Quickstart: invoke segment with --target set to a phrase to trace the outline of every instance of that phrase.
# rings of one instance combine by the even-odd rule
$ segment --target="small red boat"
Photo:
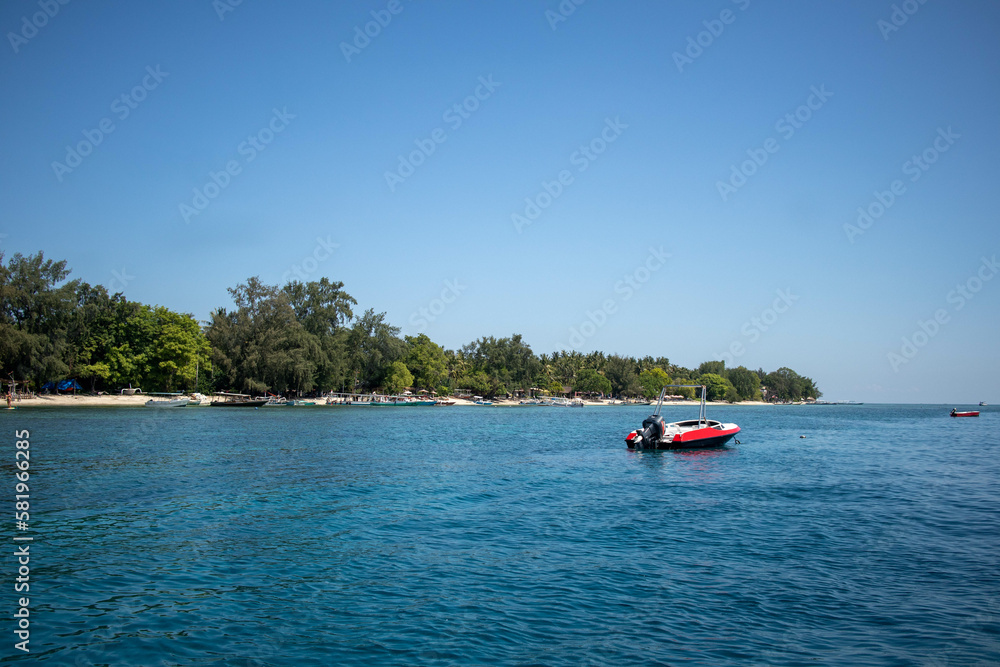
[[[705,413],[705,399],[706,387],[702,385],[667,385],[662,389],[654,414],[643,421],[642,428],[629,433],[625,440],[629,449],[699,449],[723,446],[741,430],[736,424],[707,420]],[[660,412],[667,387],[681,387],[702,388],[699,419],[670,423],[665,423]]]
[[[956,410],[958,409],[953,409],[950,414],[951,417],[978,417],[980,413],[977,411],[968,411],[960,412]]]

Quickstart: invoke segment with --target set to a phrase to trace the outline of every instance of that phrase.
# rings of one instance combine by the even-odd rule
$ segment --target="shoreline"
[[[104,395],[100,396],[45,395],[16,401],[12,404],[15,409],[28,408],[93,407],[144,407],[149,397],[145,395]],[[504,407],[533,408],[554,406],[521,405],[517,400],[495,400],[491,406],[480,406],[469,400],[448,397],[447,401],[454,401],[454,406],[444,407],[470,406],[477,407]],[[650,407],[654,406],[641,403],[613,403],[602,401],[585,401],[584,407],[633,407],[637,406]],[[705,405],[718,406],[766,406],[774,404],[757,401],[748,401],[733,403],[707,401]],[[663,406],[698,406],[700,401],[694,400],[664,402]],[[327,408],[340,408],[353,406],[329,405],[318,402],[315,406],[298,406],[302,407]],[[438,407],[436,406],[419,406],[423,407]]]

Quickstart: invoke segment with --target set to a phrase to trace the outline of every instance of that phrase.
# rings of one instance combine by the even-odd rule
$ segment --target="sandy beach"
[[[144,407],[149,397],[145,395],[42,395],[32,398],[25,398],[13,403],[14,408],[79,407]],[[446,400],[454,401],[454,406],[493,407],[514,407],[523,408],[540,407],[521,405],[518,400],[502,400],[494,401],[492,406],[480,406],[469,400],[451,397]],[[606,401],[585,401],[585,407],[622,407],[623,403]],[[696,406],[700,403],[696,400],[666,402],[664,405],[681,405]],[[735,403],[735,405],[771,405],[763,402],[747,402]],[[319,401],[323,400],[309,398],[304,400],[317,400],[317,405],[312,407],[341,407],[339,406],[327,406]],[[731,405],[724,402],[707,402],[707,405]],[[629,405],[643,405],[633,403]]]

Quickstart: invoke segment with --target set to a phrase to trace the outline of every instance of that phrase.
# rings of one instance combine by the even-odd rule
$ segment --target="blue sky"
[[[1000,281],[990,260],[1000,251],[996,206],[1000,72],[1000,7],[994,2],[715,2],[679,7],[649,2],[309,2],[72,2],[11,0],[0,5],[0,146],[0,250],[67,259],[75,277],[206,319],[213,309],[231,305],[226,289],[254,275],[271,284],[296,276],[342,280],[361,308],[381,310],[408,335],[423,331],[450,349],[484,335],[522,334],[538,353],[561,348],[660,356],[688,366],[727,355],[728,364],[772,370],[784,364],[816,380],[828,398],[878,402],[998,402]],[[858,227],[858,207],[876,214]]]

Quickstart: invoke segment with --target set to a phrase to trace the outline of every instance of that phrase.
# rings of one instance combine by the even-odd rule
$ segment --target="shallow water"
[[[26,409],[4,414],[10,435],[4,464],[13,479],[13,428],[31,430],[31,530],[31,550],[31,655],[19,658],[45,664],[347,665],[856,664],[956,665],[1000,662],[1000,461],[1000,411],[986,407],[980,419],[950,419],[950,406],[862,406],[710,407],[709,417],[741,424],[740,444],[707,452],[628,452],[623,440],[650,408],[271,408],[258,410]],[[690,418],[691,407],[667,406],[667,420]],[[18,566],[10,555],[4,565],[12,581]],[[7,659],[19,656],[8,631]],[[8,587],[8,609],[17,597]]]

